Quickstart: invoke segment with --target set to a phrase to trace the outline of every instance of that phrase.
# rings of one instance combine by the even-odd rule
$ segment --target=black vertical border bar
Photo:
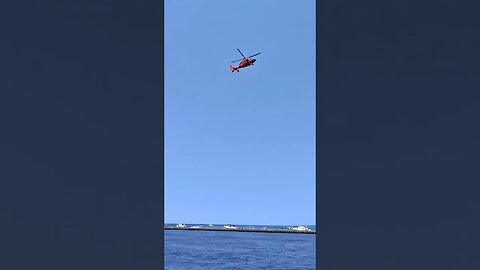
[[[478,119],[480,109],[479,28],[478,3],[465,1],[412,1],[388,2],[377,0],[362,1],[348,0],[335,1],[319,0],[316,7],[316,89],[316,222],[317,230],[316,239],[317,269],[480,269],[480,232],[479,198],[480,130]],[[330,124],[327,113],[334,116],[341,112],[346,120],[341,128]],[[366,128],[376,124],[383,129],[381,135],[365,136]],[[385,118],[392,119],[392,123],[384,124]],[[329,172],[325,166],[337,166]],[[348,163],[356,165],[354,169],[348,168]],[[338,140],[337,134],[341,134],[345,137]],[[384,159],[389,156],[394,162]]]
[[[136,3],[130,15],[131,1],[25,1],[6,0],[0,2],[1,58],[0,71],[0,228],[0,269],[152,269],[163,269],[164,177],[164,75],[163,71],[164,57],[164,5],[162,0],[142,0]],[[129,72],[146,81],[145,91],[136,96],[131,92],[139,89],[123,87],[124,93],[115,91],[129,81]],[[131,29],[125,29],[132,25],[135,31],[148,31],[138,35],[150,51],[142,55],[137,48],[133,49],[124,44],[137,37]],[[132,108],[119,106],[128,102],[129,97],[139,98],[148,107],[134,117]],[[101,55],[118,47],[122,48],[117,56],[122,68],[106,60],[113,54]],[[113,91],[111,95],[101,95],[90,87],[100,85]],[[81,38],[96,46],[86,55]],[[110,76],[104,75],[111,67],[117,72]],[[122,183],[117,177],[119,173],[126,173]],[[121,153],[109,160],[108,153]],[[137,15],[145,16],[140,20],[134,20]],[[91,61],[92,54],[98,57],[96,61]],[[148,142],[139,141],[138,137],[146,138]],[[78,128],[80,122],[84,123],[83,129]],[[96,71],[90,78],[87,73]],[[129,177],[130,172],[139,178]],[[87,56],[87,60],[82,59],[82,53]],[[80,67],[85,73],[79,75]],[[82,88],[87,94],[79,93]],[[122,149],[125,143],[129,149]],[[120,151],[130,151],[128,155]]]
[[[316,115],[315,119],[315,128],[316,132],[315,137],[315,163],[316,193],[315,199],[316,201],[316,225],[316,243],[315,247],[316,253],[316,269],[319,269],[320,263],[319,264],[320,259],[319,244],[320,238],[319,236],[320,232],[319,228],[320,228],[319,202],[320,189],[319,164],[319,107],[318,109],[319,101],[319,86],[320,70],[319,53],[320,49],[319,44],[320,20],[319,16],[320,12],[320,6],[319,1],[315,1],[315,29],[316,55],[315,53],[316,61],[316,76],[315,85],[316,89],[315,102],[315,111]]]
[[[161,88],[161,96],[160,100],[161,112],[160,122],[161,128],[161,166],[161,187],[160,191],[161,197],[161,209],[160,213],[162,222],[162,226],[160,229],[161,253],[161,264],[164,269],[164,228],[163,230],[165,220],[164,213],[164,197],[165,178],[164,180],[165,172],[165,159],[164,161],[165,153],[165,142],[164,117],[165,113],[164,108],[165,94],[164,88],[165,84],[164,75],[164,40],[165,34],[164,16],[165,9],[164,0],[160,0],[161,4],[160,5],[161,8],[160,12],[161,16],[160,21],[161,36],[159,49],[161,52],[161,64],[160,62],[162,72],[159,74],[160,78]]]

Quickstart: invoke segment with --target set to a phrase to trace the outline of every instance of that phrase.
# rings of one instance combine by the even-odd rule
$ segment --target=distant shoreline
[[[316,230],[301,231],[297,230],[287,229],[269,229],[247,228],[239,228],[231,229],[227,228],[209,227],[201,227],[197,228],[187,227],[180,227],[164,226],[165,231],[166,230],[177,230],[200,231],[221,231],[238,232],[242,232],[265,233],[282,233],[305,234],[316,234]]]

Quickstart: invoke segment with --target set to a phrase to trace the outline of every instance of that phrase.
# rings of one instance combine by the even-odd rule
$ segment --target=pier
[[[176,230],[199,231],[219,231],[238,232],[242,232],[265,233],[283,233],[306,234],[316,234],[316,230],[305,230],[279,229],[264,229],[242,228],[226,228],[204,227],[195,228],[187,227],[176,227],[164,226],[165,231],[166,230]]]

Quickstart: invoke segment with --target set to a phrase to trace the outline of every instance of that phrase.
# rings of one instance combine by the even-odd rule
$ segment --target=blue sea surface
[[[241,232],[206,231],[164,231],[165,247],[165,270],[178,270],[187,269],[191,270],[208,269],[269,269],[273,270],[306,269],[315,269],[315,234],[309,234],[259,233]],[[278,226],[266,226],[270,228]],[[205,227],[209,225],[201,225]]]

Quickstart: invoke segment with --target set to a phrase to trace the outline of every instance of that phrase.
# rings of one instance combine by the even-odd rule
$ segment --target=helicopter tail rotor
[[[239,70],[233,66],[231,64],[230,66],[230,71],[233,73],[235,71],[239,72]]]

